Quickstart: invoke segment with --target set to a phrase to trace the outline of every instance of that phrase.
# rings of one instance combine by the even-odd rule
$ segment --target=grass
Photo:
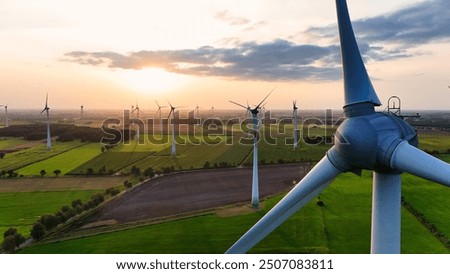
[[[100,170],[104,168],[106,173],[112,173],[120,170],[146,157],[150,156],[154,152],[118,152],[112,150],[104,152],[70,171],[69,174],[86,174],[88,169],[92,168],[94,173],[100,173]]]
[[[0,193],[9,192],[30,192],[37,191],[41,192],[46,191],[60,191],[83,190],[102,190],[120,185],[121,185],[126,178],[117,176],[111,177],[100,177],[96,176],[88,177],[83,177],[54,177],[32,178],[18,178],[14,179],[0,180]]]
[[[101,153],[101,144],[97,143],[89,143],[75,148],[63,153],[45,160],[32,164],[20,169],[17,171],[20,175],[31,176],[35,175],[39,176],[41,170],[47,170],[47,176],[54,176],[53,171],[59,169],[61,172],[61,174],[65,174],[70,171],[76,168],[85,162],[95,157]]]
[[[267,206],[263,210],[237,216],[221,217],[213,214],[173,221],[155,225],[151,225],[83,238],[52,243],[31,246],[23,250],[24,253],[159,253],[223,253],[249,228],[267,211],[265,210],[281,198],[277,197],[267,201]],[[308,253],[320,251],[326,251],[323,223],[319,212],[320,208],[313,203],[305,207],[302,212],[295,214],[292,218],[254,248],[251,253],[263,253],[269,250],[277,250],[281,252],[300,253]],[[306,233],[302,230],[306,227],[312,228]]]
[[[17,138],[1,138],[0,141],[0,150],[4,150],[11,149],[17,146],[22,145],[28,143],[25,140]]]
[[[424,215],[425,219],[434,224],[435,224],[439,231],[440,231],[450,239],[450,210],[448,204],[450,196],[450,188],[440,185],[418,177],[408,174],[403,174],[403,196],[413,207]]]
[[[265,135],[265,139],[261,139],[259,143],[258,142],[259,161],[266,164],[273,163],[280,163],[280,161],[287,162],[310,162],[319,161],[324,156],[326,152],[332,145],[322,144],[314,145],[305,143],[304,138],[300,138],[300,140],[296,150],[293,149],[292,127],[286,126],[285,131],[275,132],[272,126],[272,132],[269,132],[266,128]],[[325,133],[332,134],[331,130],[326,130],[322,128],[312,128],[309,133],[311,137],[314,136],[325,136]],[[252,164],[253,160],[253,154],[252,152],[246,160],[246,164]],[[303,128],[303,134],[307,134],[307,130]]]
[[[363,176],[360,178],[352,174],[342,174],[320,195],[325,204],[324,208],[325,223],[329,237],[329,247],[331,253],[353,253],[362,254],[370,252],[371,207],[372,183],[371,172],[363,172]],[[441,243],[407,211],[402,209],[402,253],[419,253],[423,254],[442,253],[449,253],[450,251]],[[404,178],[404,186],[412,183],[408,177]],[[448,208],[442,207],[442,203],[440,211],[449,212]]]
[[[185,135],[181,135],[176,137],[176,149],[177,155],[174,159],[171,154],[171,142],[167,143],[163,149],[161,145],[158,145],[159,150],[154,150],[157,152],[149,156],[142,159],[133,164],[143,170],[151,166],[155,170],[172,167],[176,170],[185,170],[203,168],[206,161],[210,162],[211,167],[222,162],[225,162],[232,166],[236,166],[240,164],[248,154],[252,148],[251,146],[238,144],[238,136],[228,137],[221,135],[214,137],[208,137],[200,136],[197,140],[188,139],[189,137]],[[129,172],[131,168],[131,164],[124,169],[124,172]]]
[[[438,151],[441,153],[447,153],[450,149],[450,134],[445,132],[437,131],[438,132],[426,131],[428,132],[424,133],[419,132],[418,137],[419,135],[419,148],[423,150],[432,151]]]
[[[0,193],[0,235],[10,227],[14,227],[25,236],[29,234],[32,225],[40,216],[57,212],[63,205],[69,205],[73,200],[80,199],[84,201],[90,198],[91,195],[98,191],[92,190],[75,190],[71,191],[62,191],[14,192]]]
[[[70,150],[77,147],[86,144],[79,141],[74,141],[70,142],[53,142],[51,151],[48,151],[45,144],[43,144],[11,153],[8,153],[4,158],[0,160],[0,170],[16,170],[25,166],[44,160]]]

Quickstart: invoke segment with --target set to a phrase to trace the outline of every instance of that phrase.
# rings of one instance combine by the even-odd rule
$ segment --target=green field
[[[85,190],[81,191],[77,190],[70,191],[20,192],[16,192],[0,193],[0,235],[10,227],[18,228],[16,229],[25,236],[29,235],[32,225],[40,216],[57,212],[63,205],[69,205],[73,200],[80,199],[84,201],[90,198],[92,194],[99,191],[91,190]]]
[[[111,150],[104,152],[70,171],[69,174],[87,174],[88,169],[92,169],[94,173],[101,173],[100,170],[104,168],[104,173],[113,173],[118,171],[128,166],[133,164],[142,159],[151,155],[154,152],[116,152]]]
[[[331,144],[320,144],[314,145],[305,143],[304,138],[299,138],[299,143],[296,150],[293,149],[293,129],[291,125],[286,125],[283,131],[272,128],[270,133],[268,129],[265,130],[265,138],[260,140],[258,144],[259,162],[267,164],[293,162],[312,162],[319,161],[324,156],[326,152],[331,146]],[[323,128],[314,127],[310,129],[305,128],[301,130],[305,137],[308,135],[312,138],[319,136],[328,136],[334,132],[331,128],[327,130]],[[253,161],[253,152],[246,158],[246,162],[249,166]]]
[[[170,147],[155,154],[149,157],[147,157],[134,164],[142,170],[146,168],[151,167],[155,170],[161,169],[165,167],[173,167],[177,170],[182,169],[194,169],[203,168],[207,160],[212,168],[215,164],[219,165],[221,162],[225,162],[232,166],[236,166],[241,163],[253,147],[237,144],[229,145],[223,142],[216,144],[208,144],[202,143],[198,145],[192,144],[187,144],[177,145],[177,156],[175,159],[170,155],[171,151]],[[127,172],[130,168],[129,166],[126,170]]]
[[[403,186],[403,195],[406,201],[407,201],[413,205],[415,209],[422,213],[427,220],[436,225],[436,226],[442,233],[448,237],[450,237],[450,211],[448,206],[450,194],[450,188],[445,186],[440,185],[409,174],[404,174],[402,177],[404,181]]]
[[[250,253],[340,253],[370,253],[371,194],[371,173],[365,171],[361,178],[351,174],[341,174],[319,197],[324,203],[323,207],[316,206],[316,198],[292,217],[251,250]],[[88,237],[52,243],[31,246],[22,251],[26,253],[210,253],[223,253],[228,248],[275,204],[283,195],[264,201],[262,210],[256,212],[244,213],[233,216],[223,217],[213,214],[145,226]],[[450,253],[448,249],[440,242],[407,210],[402,209],[402,253],[424,254],[441,253]],[[404,185],[415,184],[406,176]],[[448,207],[441,207],[439,211],[448,213]],[[419,192],[414,196],[421,196]]]
[[[236,240],[266,212],[265,208],[259,212],[236,216],[222,217],[212,214],[154,225],[146,226],[79,239],[32,246],[22,251],[26,253],[162,253],[224,253],[232,244]],[[252,252],[259,253],[275,250],[282,252],[299,252],[303,253],[322,252],[326,251],[326,246],[322,219],[319,207],[314,204],[310,204],[301,212],[292,217],[289,221],[258,245]],[[281,198],[277,197],[267,202],[267,209]],[[302,231],[307,227],[311,227],[308,232]]]
[[[11,149],[17,146],[26,144],[28,142],[24,140],[16,138],[1,138],[0,141],[0,150],[6,150]]]
[[[90,143],[75,148],[63,153],[45,160],[32,164],[20,169],[17,171],[20,175],[31,176],[36,175],[36,176],[40,175],[40,170],[46,170],[48,176],[54,176],[53,171],[59,169],[62,175],[76,168],[85,162],[95,157],[101,153],[101,144],[97,143]]]
[[[332,253],[368,253],[370,250],[370,242],[372,181],[371,172],[366,171],[361,178],[353,174],[342,174],[320,195],[325,204],[324,209],[325,222],[329,237],[329,248]],[[406,210],[402,210],[402,253],[449,253],[450,251],[441,243],[427,230]],[[407,176],[404,179],[404,186],[412,183]],[[440,211],[449,212],[448,208],[441,208]],[[414,193],[414,196],[420,196],[420,193]]]
[[[133,164],[143,170],[150,167],[156,170],[166,167],[184,170],[202,168],[207,160],[211,167],[227,161],[228,165],[252,164],[252,139],[248,138],[246,144],[241,144],[237,141],[243,136],[243,132],[235,132],[233,137],[221,135],[211,144],[200,142],[181,144],[186,135],[177,136],[177,157],[172,159],[170,143],[154,144],[148,142],[144,133],[140,138],[145,142],[139,145],[135,139],[128,144],[122,144],[102,153],[99,144],[86,144],[78,142],[56,143],[51,152],[47,152],[44,144],[8,154],[0,162],[0,170],[18,169],[19,174],[36,175],[44,168],[48,176],[53,176],[53,170],[60,169],[62,173],[83,174],[90,168],[97,174],[104,167],[107,172],[129,172]],[[372,173],[364,170],[362,178],[350,173],[340,175],[319,197],[325,204],[322,208],[316,205],[317,198],[252,249],[250,253],[370,253]],[[233,207],[214,213],[156,224],[143,226],[76,239],[34,245],[23,249],[25,253],[222,253],[234,243],[240,236],[267,212],[283,195],[265,200],[261,211],[244,210],[237,213]],[[40,215],[54,212],[75,199],[88,199],[95,190],[87,189],[82,190],[76,187],[71,188],[45,191],[0,191],[0,233],[14,225],[23,235],[28,235],[31,225]],[[435,184],[408,174],[403,174],[402,197],[450,239],[450,209],[448,205],[450,188]],[[259,141],[259,161],[267,163],[318,161],[331,145],[309,145],[301,141],[297,150],[292,149],[292,125],[286,125],[282,130],[276,129],[269,135],[276,140],[276,144]],[[406,209],[402,207],[402,253],[450,253],[448,249],[422,224]],[[450,162],[450,154],[444,154],[450,147],[450,134],[428,132],[420,134],[420,149],[440,151],[440,159]],[[301,131],[311,137],[330,135],[335,130],[312,126],[308,131],[304,127]],[[23,144],[21,139],[0,139],[0,148],[8,148]],[[233,145],[224,143],[225,138],[233,138]],[[19,189],[19,180],[4,180],[10,183],[16,182]],[[45,179],[73,179],[67,177]],[[269,128],[265,128],[265,134],[269,134]],[[118,183],[126,179],[118,178]],[[235,213],[224,214],[228,210]],[[95,178],[87,176],[82,178]]]
[[[25,166],[44,160],[62,153],[70,150],[76,147],[81,146],[85,144],[78,141],[73,141],[71,142],[53,142],[51,151],[48,151],[45,144],[40,145],[25,149],[11,153],[6,154],[4,158],[0,160],[0,170],[16,170]]]

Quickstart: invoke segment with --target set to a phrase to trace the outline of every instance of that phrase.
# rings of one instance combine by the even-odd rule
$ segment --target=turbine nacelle
[[[411,145],[417,147],[418,143],[417,135],[414,129],[402,119],[390,114],[377,112],[360,116],[348,117],[337,129],[334,138],[335,146],[327,152],[328,158],[335,167],[342,172],[352,171],[360,175],[361,169],[373,170],[378,172],[397,173],[401,172],[396,170],[391,167],[390,160],[396,148],[401,142],[406,141]]]

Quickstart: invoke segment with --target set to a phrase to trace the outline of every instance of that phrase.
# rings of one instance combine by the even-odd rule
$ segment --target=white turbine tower
[[[293,103],[293,122],[294,126],[293,135],[294,141],[293,148],[294,150],[297,148],[298,144],[298,112],[297,114],[298,108],[296,104],[296,100],[294,100]]]
[[[132,113],[136,111],[136,116],[138,120],[140,118],[140,115],[139,117],[140,113],[143,113],[140,109],[138,105],[138,103],[136,103],[136,106],[133,110],[133,105],[132,108],[131,114]]]
[[[163,132],[162,117],[162,113],[161,109],[167,107],[165,106],[160,106],[156,100],[155,101],[155,102],[158,107],[158,110],[157,108],[156,114],[160,113],[159,114],[159,118],[160,130],[160,134],[162,137]]]
[[[273,89],[269,93],[257,106],[252,109],[247,105],[247,106],[237,103],[233,101],[229,101],[229,102],[241,107],[245,109],[252,114],[253,132],[254,149],[253,152],[253,165],[252,186],[252,196],[251,203],[253,208],[259,208],[259,189],[258,166],[258,151],[259,133],[258,129],[259,123],[258,118],[258,114],[261,106],[271,93],[272,93]]]
[[[3,106],[5,110],[5,127],[8,127],[9,126],[8,111],[8,106],[6,105],[0,105],[1,108]]]
[[[46,101],[44,109],[41,111],[41,115],[44,112],[46,112],[47,131],[47,150],[51,150],[51,144],[50,127],[50,123],[49,112],[50,108],[48,106],[48,92],[46,96]]]
[[[140,109],[138,105],[138,103],[136,103],[136,107],[134,109],[132,109],[131,113],[137,112],[136,113],[136,119],[140,120],[139,119],[140,117],[140,113],[143,113]],[[138,120],[138,124],[135,123],[137,130],[136,134],[137,140],[138,144],[140,140],[140,125],[139,127],[140,121],[139,122]],[[133,106],[131,107],[133,108]]]
[[[179,106],[175,107],[174,105],[173,107],[169,101],[168,102],[171,109],[169,113],[168,118],[171,121],[172,125],[171,132],[172,130],[172,136],[171,153],[172,157],[176,157],[176,148],[175,131],[175,119],[174,115],[176,107],[177,108],[182,108]],[[169,117],[172,115],[172,118]]]
[[[194,119],[199,119],[199,115],[200,117],[199,112],[199,106],[197,105],[194,111]]]
[[[83,103],[80,107],[80,119],[84,119],[84,105]]]
[[[338,23],[342,58],[345,100],[344,111],[346,119],[338,128],[335,135],[335,144],[308,174],[276,205],[229,249],[226,253],[245,253],[326,188],[336,176],[344,172],[360,173],[362,169],[373,170],[372,228],[371,237],[371,253],[400,253],[401,172],[406,172],[450,187],[450,165],[416,148],[418,143],[416,131],[402,119],[392,114],[381,112],[375,112],[375,106],[381,105],[367,73],[355,39],[345,0],[336,0]]]
[[[214,116],[214,106],[212,106],[210,110],[211,116],[212,119]]]

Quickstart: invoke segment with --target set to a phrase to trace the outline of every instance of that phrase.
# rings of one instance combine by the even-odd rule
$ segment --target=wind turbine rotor
[[[371,83],[360,54],[353,31],[345,0],[336,0],[336,4],[344,77],[344,89],[345,97],[344,112],[346,119],[337,129],[335,135],[335,145],[327,152],[325,157],[270,211],[227,251],[227,253],[242,253],[247,251],[261,240],[309,201],[315,197],[339,174],[345,172],[361,173],[362,169],[374,170],[374,179],[372,227],[372,243],[371,252],[376,253],[400,253],[400,246],[401,172],[407,172],[436,182],[450,187],[450,165],[427,154],[417,148],[418,142],[417,135],[414,128],[398,117],[389,113],[375,112],[374,106],[381,105]],[[254,109],[257,109],[265,101],[267,97]]]

